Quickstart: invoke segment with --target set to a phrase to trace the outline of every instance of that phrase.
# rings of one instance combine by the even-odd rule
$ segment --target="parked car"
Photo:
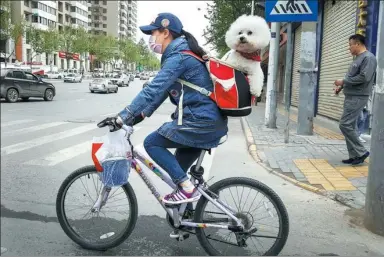
[[[129,81],[134,81],[135,77],[133,74],[129,74]]]
[[[109,79],[101,78],[96,78],[98,79],[94,79],[89,85],[89,89],[91,93],[98,92],[103,92],[109,94],[107,93],[113,92],[117,93],[118,91],[118,87],[117,85],[112,83]]]
[[[117,85],[120,86],[124,87],[125,86],[129,86],[129,77],[127,75],[123,74],[119,77],[115,78],[110,78],[110,80],[112,83]]]
[[[44,77],[50,79],[62,79],[64,77],[62,73],[55,71],[49,71],[45,73]]]
[[[141,88],[145,88],[149,83],[150,82],[152,81],[154,77],[150,77],[147,81],[143,83],[143,87]]]
[[[64,82],[82,82],[82,75],[80,74],[71,73],[67,74],[64,78]]]
[[[135,76],[135,78],[140,78],[140,73],[136,73]]]
[[[148,74],[144,73],[140,75],[140,80],[148,80],[150,78]]]
[[[36,76],[30,72],[23,71],[19,70],[7,69],[2,69],[0,72],[0,92],[1,98],[5,98],[7,102],[16,103],[20,97],[23,101],[27,101],[31,97],[37,97],[42,98],[46,101],[52,101],[56,93],[55,88],[52,84],[44,81]]]

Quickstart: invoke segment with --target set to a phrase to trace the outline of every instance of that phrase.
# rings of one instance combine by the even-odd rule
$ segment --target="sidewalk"
[[[332,125],[327,124],[318,119],[314,122],[314,136],[301,136],[297,135],[297,115],[294,110],[290,116],[290,136],[288,145],[284,143],[284,136],[285,118],[283,109],[279,109],[277,116],[277,129],[268,129],[264,124],[264,117],[265,103],[259,103],[245,119],[248,124],[256,149],[254,149],[260,161],[270,167],[278,175],[285,177],[306,189],[326,194],[334,199],[354,208],[360,208],[364,207],[368,170],[368,159],[364,165],[356,166],[345,165],[341,163],[341,159],[346,159],[348,155],[344,139],[340,132],[335,129],[329,129]],[[369,150],[369,141],[365,146]]]

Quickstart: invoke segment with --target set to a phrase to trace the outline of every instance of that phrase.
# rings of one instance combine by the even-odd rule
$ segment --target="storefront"
[[[291,105],[298,107],[299,101],[300,78],[300,74],[298,71],[300,68],[300,59],[301,43],[301,39],[302,27],[301,25],[295,29],[294,34],[294,51],[293,56],[292,77],[291,98]]]
[[[335,79],[343,79],[353,60],[353,58],[349,51],[349,37],[354,34],[358,33],[366,36],[368,49],[375,51],[376,47],[375,26],[374,16],[375,8],[373,7],[375,0],[361,0],[357,1],[324,1],[323,12],[323,28],[321,48],[318,90],[318,97],[317,114],[328,117],[332,119],[339,120],[343,110],[344,98],[343,93],[336,97],[333,92],[334,84]]]

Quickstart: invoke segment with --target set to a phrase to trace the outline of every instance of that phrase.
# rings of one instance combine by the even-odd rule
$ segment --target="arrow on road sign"
[[[270,14],[273,15],[281,15],[294,14],[298,15],[302,14],[305,15],[312,14],[311,8],[309,6],[305,0],[280,0],[276,2],[276,3]]]

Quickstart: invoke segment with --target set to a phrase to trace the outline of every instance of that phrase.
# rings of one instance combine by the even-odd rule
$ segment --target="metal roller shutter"
[[[324,22],[322,42],[322,50],[319,87],[318,112],[321,115],[334,119],[339,120],[343,110],[344,95],[340,93],[340,97],[334,96],[333,89],[334,85],[333,84],[336,79],[343,79],[353,59],[348,49],[349,47],[348,38],[355,33],[355,29],[357,6],[357,1],[336,1],[334,5],[332,5],[332,1],[325,1],[324,12]]]
[[[300,69],[300,61],[301,41],[301,35],[302,29],[301,25],[295,30],[294,43],[294,54],[293,59],[292,78],[292,82],[291,101],[291,105],[298,107],[299,99],[300,76],[300,72],[296,72]]]

